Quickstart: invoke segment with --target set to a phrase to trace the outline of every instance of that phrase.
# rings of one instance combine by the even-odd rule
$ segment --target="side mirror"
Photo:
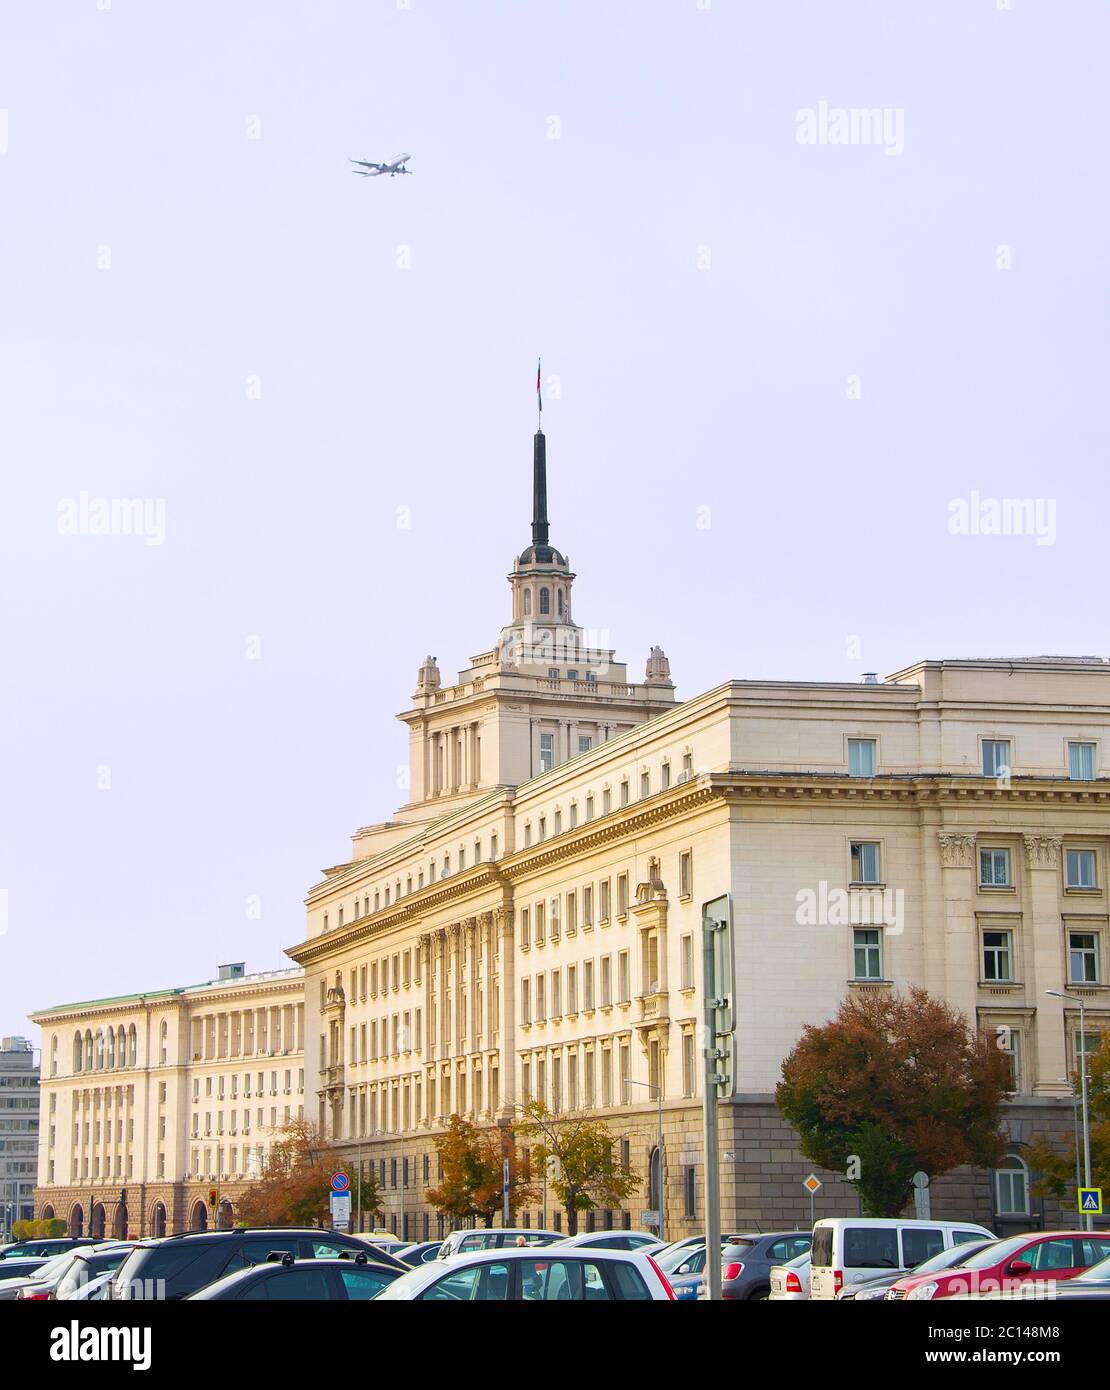
[[[1027,1261],[1019,1259],[1015,1259],[1006,1266],[1006,1273],[1021,1276],[1031,1274],[1033,1271],[1032,1265]]]
[[[677,1272],[680,1274],[686,1274],[691,1272],[691,1267],[688,1261],[681,1266]]]

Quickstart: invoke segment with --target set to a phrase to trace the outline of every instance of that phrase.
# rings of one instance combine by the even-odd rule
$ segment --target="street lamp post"
[[[1079,1051],[1084,1164],[1084,1186],[1089,1189],[1092,1185],[1086,1056],[1085,1008],[1083,997],[1059,991],[1047,990],[1046,994],[1076,1003],[1080,1012]],[[1083,1212],[1084,1228],[1089,1231],[1093,1229],[1093,1218],[1091,1213]]]
[[[635,1080],[629,1077],[625,1079],[626,1084],[643,1086],[655,1093],[657,1100],[657,1153],[658,1175],[658,1235],[660,1240],[665,1242],[665,1191],[663,1157],[663,1123],[662,1108],[663,1090],[660,1084]]]

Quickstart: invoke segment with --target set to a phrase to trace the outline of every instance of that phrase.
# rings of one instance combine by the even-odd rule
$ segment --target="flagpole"
[[[542,378],[542,361],[538,357],[537,366],[537,378],[536,383],[538,414],[537,427],[537,432],[542,432],[542,392],[541,388]]]

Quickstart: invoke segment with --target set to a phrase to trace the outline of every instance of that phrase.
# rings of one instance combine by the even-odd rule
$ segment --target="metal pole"
[[[663,1145],[663,1112],[662,1108],[663,1090],[661,1084],[656,1086],[658,1097],[658,1128],[657,1149],[659,1178],[658,1182],[659,1208],[659,1239],[666,1242],[665,1227],[665,1187]]]
[[[357,1150],[358,1167],[357,1186],[357,1194],[356,1201],[357,1205],[356,1218],[356,1231],[362,1232],[361,1197],[362,1159],[362,1146],[360,1138]]]
[[[719,1180],[716,1045],[716,1004],[715,951],[713,926],[703,921],[703,980],[704,1002],[704,1132],[706,1219],[706,1287],[709,1301],[721,1301],[720,1184]]]
[[[1091,1166],[1087,1071],[1086,1062],[1085,1007],[1081,997],[1076,997],[1080,1013],[1080,1057],[1084,1162],[1084,1186],[1089,1189],[1092,1185]],[[1084,1212],[1084,1229],[1091,1231],[1093,1227],[1093,1213]]]

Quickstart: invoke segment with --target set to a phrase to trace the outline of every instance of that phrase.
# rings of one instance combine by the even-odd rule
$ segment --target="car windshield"
[[[1006,1260],[1020,1251],[1029,1243],[1029,1235],[1021,1235],[990,1244],[963,1262],[960,1268],[977,1269],[986,1268]]]
[[[1110,1255],[1092,1265],[1070,1282],[1079,1283],[1086,1283],[1110,1281]]]
[[[967,1244],[959,1246],[955,1246],[941,1251],[912,1268],[914,1274],[926,1273],[963,1266],[973,1257],[985,1248],[985,1244]]]
[[[73,1250],[67,1250],[54,1256],[41,1265],[29,1276],[37,1281],[51,1279],[60,1274],[74,1258]]]
[[[754,1241],[734,1241],[724,1245],[722,1251],[722,1261],[728,1263],[743,1259],[744,1255],[752,1248]]]
[[[675,1273],[681,1265],[702,1252],[704,1244],[698,1245],[689,1245],[661,1253],[652,1257],[665,1274]]]

